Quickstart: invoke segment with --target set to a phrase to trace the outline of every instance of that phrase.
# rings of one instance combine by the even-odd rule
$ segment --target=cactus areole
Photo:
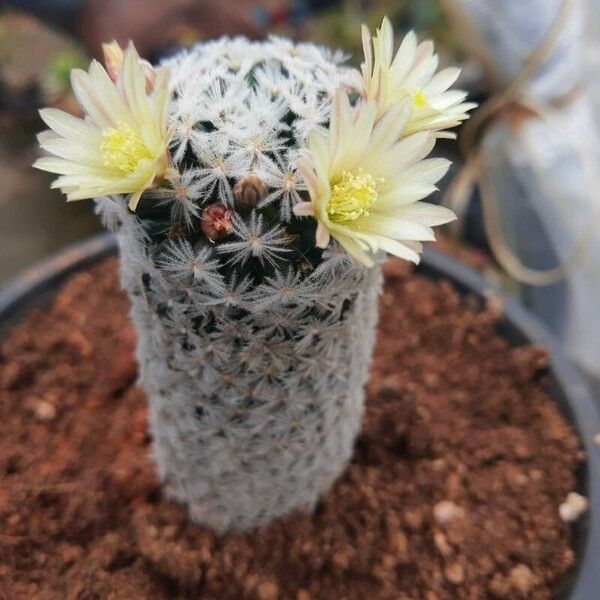
[[[417,44],[414,34],[407,35],[394,57],[391,27],[386,19],[374,39],[364,30],[365,58],[362,72],[343,66],[343,55],[277,38],[262,42],[226,38],[194,47],[154,68],[139,58],[132,44],[124,51],[115,44],[107,45],[108,71],[97,62],[73,75],[73,87],[87,118],[83,120],[49,108],[40,113],[50,129],[40,135],[40,144],[49,154],[35,166],[60,175],[54,183],[72,200],[92,197],[105,226],[116,232],[121,250],[122,283],[131,300],[131,314],[137,330],[140,379],[149,399],[153,456],[167,493],[187,506],[191,519],[220,531],[252,528],[299,508],[311,510],[347,466],[362,420],[365,383],[374,342],[382,259],[386,251],[417,262],[422,241],[433,239],[432,227],[453,219],[451,211],[423,202],[449,167],[445,160],[427,158],[437,138],[464,119],[471,108],[460,91],[447,91],[459,73],[451,68],[436,73],[437,59],[429,42]]]

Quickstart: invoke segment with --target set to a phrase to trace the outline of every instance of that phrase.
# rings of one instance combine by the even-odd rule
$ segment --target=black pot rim
[[[593,600],[600,591],[600,446],[594,443],[594,436],[600,433],[600,409],[581,375],[567,358],[559,344],[540,322],[513,299],[509,298],[487,282],[476,272],[447,256],[428,248],[424,253],[418,272],[434,279],[448,278],[462,294],[475,294],[482,302],[493,297],[501,303],[502,315],[498,330],[514,345],[530,343],[547,347],[551,363],[551,393],[565,416],[575,427],[586,453],[586,463],[580,475],[579,491],[589,499],[589,509],[585,517],[575,526],[578,560],[570,582],[561,596],[570,600]],[[117,253],[117,242],[111,234],[101,234],[73,245],[27,270],[0,291],[0,332],[13,325],[22,315],[33,307],[38,306],[70,275],[104,258]]]

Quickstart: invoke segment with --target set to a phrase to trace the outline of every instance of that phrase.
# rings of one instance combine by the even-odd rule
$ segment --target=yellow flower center
[[[152,158],[152,154],[145,145],[140,135],[130,126],[124,123],[119,123],[117,128],[108,128],[103,131],[103,139],[101,147],[103,162],[106,167],[117,169],[128,174],[134,172],[140,160]]]
[[[377,184],[384,181],[360,170],[357,174],[343,171],[341,178],[337,183],[333,185],[331,197],[327,207],[327,212],[332,222],[342,222],[353,221],[364,215],[369,216],[368,208],[378,199],[378,193],[376,189]]]
[[[422,90],[417,90],[411,94],[413,99],[413,104],[415,108],[425,108],[427,105],[427,99],[425,95]]]

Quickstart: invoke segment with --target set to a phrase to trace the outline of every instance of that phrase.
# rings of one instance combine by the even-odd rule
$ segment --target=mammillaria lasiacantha
[[[255,526],[299,507],[311,508],[342,471],[350,457],[363,411],[363,389],[374,340],[382,250],[417,262],[421,241],[433,239],[432,227],[454,218],[446,209],[422,202],[449,167],[446,160],[426,158],[443,129],[460,123],[470,108],[462,93],[445,92],[457,76],[454,70],[433,75],[438,63],[429,45],[419,45],[410,34],[393,60],[391,28],[386,20],[374,40],[364,33],[366,58],[362,74],[341,64],[343,56],[312,46],[275,38],[262,42],[226,38],[199,45],[166,61],[156,70],[140,60],[131,44],[124,53],[114,44],[107,47],[108,73],[97,63],[74,76],[73,85],[88,118],[85,122],[47,108],[41,115],[53,131],[40,135],[41,146],[56,156],[40,159],[36,166],[62,174],[55,183],[73,199],[93,197],[105,225],[118,233],[121,251],[123,285],[132,300],[132,316],[137,329],[141,381],[149,396],[154,452],[159,472],[174,497],[187,505],[192,518],[220,530]]]

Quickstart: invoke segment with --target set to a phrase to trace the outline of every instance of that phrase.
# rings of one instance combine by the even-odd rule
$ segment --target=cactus
[[[171,155],[180,175],[167,186],[144,197],[135,216],[127,211],[125,201],[117,197],[101,200],[97,206],[106,225],[115,228],[121,245],[123,287],[132,299],[132,317],[137,330],[141,383],[148,394],[154,454],[159,474],[173,497],[187,505],[191,519],[220,531],[255,526],[299,508],[312,509],[321,494],[329,488],[347,464],[362,417],[365,381],[372,349],[381,271],[353,264],[346,253],[333,244],[324,257],[313,248],[314,227],[291,213],[304,189],[293,163],[310,130],[328,123],[331,93],[342,84],[353,85],[352,72],[338,67],[334,57],[308,46],[295,47],[276,40],[262,44],[223,40],[172,60],[175,95],[171,112],[175,130]],[[231,233],[215,243],[200,231],[202,211],[217,202],[232,209]],[[241,187],[249,172],[267,189],[252,207],[235,198],[234,187]]]
[[[450,220],[449,211],[421,202],[448,167],[444,160],[424,159],[435,142],[435,131],[456,124],[464,117],[454,95],[443,113],[426,106],[425,91],[408,92],[397,102],[390,86],[369,65],[384,69],[383,43],[377,38],[362,74],[341,64],[341,54],[277,38],[262,42],[226,38],[180,53],[154,72],[130,47],[125,54],[116,46],[108,47],[109,74],[92,65],[89,74],[77,73],[75,84],[99,131],[84,131],[101,139],[102,164],[89,160],[95,176],[78,178],[81,165],[62,162],[74,158],[48,135],[41,137],[42,146],[61,157],[41,159],[36,166],[64,174],[56,183],[73,199],[96,196],[96,209],[106,227],[116,232],[120,244],[123,286],[131,300],[132,316],[137,332],[141,383],[148,395],[154,459],[169,495],[187,506],[191,519],[220,531],[251,528],[299,508],[311,510],[344,469],[350,459],[364,408],[364,387],[374,342],[383,250],[417,261],[421,240],[431,238],[431,226]],[[437,64],[428,46],[418,46],[411,37],[402,47],[415,64],[404,69],[407,81],[417,78],[419,67]],[[113,77],[123,119],[106,122],[105,99],[90,92],[96,86],[104,90]],[[66,137],[76,128],[81,138],[84,127],[53,113],[41,113],[54,132]],[[148,135],[148,115],[143,94],[155,119],[166,116]],[[430,88],[438,94],[447,89],[449,76]],[[165,71],[169,80],[169,94],[164,94]]]

